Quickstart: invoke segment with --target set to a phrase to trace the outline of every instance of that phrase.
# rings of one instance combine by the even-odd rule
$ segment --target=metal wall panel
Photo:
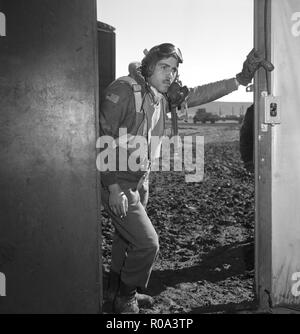
[[[272,58],[276,69],[273,75],[273,95],[281,97],[282,116],[280,125],[275,125],[273,129],[272,178],[272,301],[275,306],[279,305],[300,308],[300,177],[300,133],[299,128],[300,120],[300,0],[272,0]]]
[[[0,11],[5,14],[7,22],[6,37],[0,37],[0,215],[0,270],[6,277],[6,297],[0,297],[0,313],[98,313],[100,309],[99,247],[99,227],[97,190],[96,153],[95,146],[97,130],[98,88],[96,4],[94,0],[0,0]]]

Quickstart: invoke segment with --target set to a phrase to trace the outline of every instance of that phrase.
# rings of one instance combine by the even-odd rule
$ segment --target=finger
[[[272,63],[266,60],[265,59],[262,63],[262,67],[263,66],[265,70],[269,71],[273,71],[275,67],[274,66]]]
[[[249,54],[248,54],[247,58],[248,62],[253,63],[259,63],[263,61],[264,59],[262,52],[259,51],[254,48],[253,48]]]
[[[121,216],[120,214],[121,218],[122,218],[126,216],[125,203],[122,203],[121,212]]]
[[[118,217],[119,215],[119,217],[123,215],[122,210],[122,204],[118,204],[116,207],[116,213]]]
[[[121,209],[121,213],[122,217],[125,217],[126,215],[126,211],[127,213],[126,208],[126,202],[127,198],[124,197],[122,202]]]
[[[118,215],[117,212],[117,208],[113,205],[111,205],[110,208],[112,212],[116,215]]]
[[[258,58],[263,59],[263,53],[261,51],[255,50],[254,55],[257,59]]]
[[[126,197],[125,202],[125,217],[127,215],[128,209],[128,200]]]

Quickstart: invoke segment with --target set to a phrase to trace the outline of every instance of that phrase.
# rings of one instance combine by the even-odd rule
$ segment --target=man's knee
[[[148,253],[149,256],[152,255],[154,256],[159,250],[159,239],[157,233],[153,230],[151,234],[150,235],[149,230],[147,236],[144,236],[144,238],[140,237],[135,245],[135,247],[144,253]]]
[[[156,255],[159,251],[159,239],[157,234],[155,232],[155,234],[151,240],[151,243],[150,241],[148,249],[150,249],[155,256],[156,256]]]

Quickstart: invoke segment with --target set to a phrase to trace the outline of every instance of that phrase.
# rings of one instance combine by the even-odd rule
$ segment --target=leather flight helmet
[[[183,63],[183,59],[182,54],[179,48],[170,43],[165,43],[155,46],[148,51],[144,50],[145,57],[142,61],[141,71],[142,75],[146,78],[152,75],[154,67],[159,60],[173,56],[178,62],[179,63]]]

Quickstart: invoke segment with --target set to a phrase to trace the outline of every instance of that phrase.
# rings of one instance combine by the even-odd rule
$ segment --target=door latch
[[[265,95],[263,96],[264,102],[264,123],[267,124],[281,124],[281,102],[279,97],[270,95]]]

